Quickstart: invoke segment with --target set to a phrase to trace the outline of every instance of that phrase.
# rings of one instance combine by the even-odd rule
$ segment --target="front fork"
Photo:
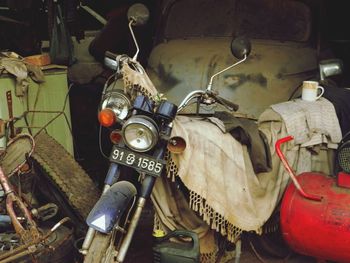
[[[152,192],[156,179],[156,177],[150,175],[146,175],[142,183],[141,192],[136,204],[136,208],[129,225],[127,233],[121,244],[117,257],[117,262],[123,262],[129,247],[139,221],[143,208],[145,207],[146,201],[150,196]],[[102,194],[106,192],[112,185],[118,181],[120,174],[120,169],[119,164],[111,163],[105,180],[105,185]],[[80,248],[80,253],[86,255],[95,235],[95,229],[89,227],[81,249]],[[159,147],[157,151],[152,155],[158,159],[163,159],[165,152],[166,147]]]
[[[146,201],[150,196],[153,189],[155,183],[156,177],[148,175],[147,174],[142,184],[141,190],[141,194],[137,201],[136,208],[129,225],[127,233],[121,244],[120,248],[117,255],[117,262],[123,262],[124,260],[134,234],[140,218],[143,208],[145,207]]]
[[[104,194],[112,185],[118,181],[120,174],[120,169],[119,165],[115,163],[111,163],[104,182],[104,186],[102,194]],[[91,227],[89,227],[84,240],[82,247],[79,251],[81,254],[86,255],[91,244],[93,240],[95,233],[96,230]]]

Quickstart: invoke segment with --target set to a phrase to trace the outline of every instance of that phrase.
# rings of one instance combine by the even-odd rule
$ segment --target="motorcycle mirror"
[[[100,232],[105,233],[109,233],[120,219],[127,207],[132,198],[136,195],[137,191],[134,185],[129,182],[125,181],[121,181],[114,184],[103,194],[94,207],[90,212],[86,220],[87,225]]]
[[[248,57],[251,51],[251,43],[249,39],[245,37],[236,37],[231,43],[231,52],[236,58],[241,59]]]
[[[133,5],[128,9],[127,16],[129,21],[133,21],[133,25],[136,26],[143,25],[147,23],[150,14],[148,8],[144,5],[140,3],[138,3]]]
[[[342,73],[343,69],[343,63],[341,59],[329,59],[325,60],[321,60],[319,64],[320,76],[320,80],[324,80],[327,77],[337,75]]]

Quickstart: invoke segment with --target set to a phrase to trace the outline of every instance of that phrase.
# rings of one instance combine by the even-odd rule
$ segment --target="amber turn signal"
[[[106,109],[101,110],[98,115],[98,119],[101,125],[105,127],[110,127],[114,124],[116,123],[116,119],[115,114],[111,109],[106,108]]]
[[[182,137],[176,136],[171,138],[170,139],[168,143],[167,148],[171,153],[178,154],[182,153],[185,150],[186,146],[186,142]]]

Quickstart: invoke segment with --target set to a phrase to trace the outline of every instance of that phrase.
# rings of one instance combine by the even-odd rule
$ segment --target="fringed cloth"
[[[205,222],[213,229],[225,236],[230,242],[235,242],[243,231],[254,231],[260,233],[262,225],[267,221],[279,199],[279,193],[284,189],[287,177],[277,177],[274,173],[259,179],[255,174],[246,147],[242,145],[229,134],[223,134],[221,130],[211,123],[203,120],[179,116],[175,121],[172,136],[182,136],[187,143],[186,151],[178,155],[172,154],[167,173],[173,179],[177,175],[190,191],[189,206],[200,215]]]
[[[133,69],[126,63],[124,63],[122,68],[122,72],[124,85],[124,92],[125,92],[133,99],[139,94],[141,94],[150,98],[154,99],[158,96],[158,92],[152,82],[149,78],[145,71],[139,63],[138,66],[142,72],[139,72]]]
[[[268,219],[279,202],[289,180],[289,176],[275,153],[274,146],[277,139],[287,136],[286,129],[280,115],[268,108],[259,121],[259,126],[270,142],[270,149],[273,154],[272,159],[272,171],[267,173],[254,174],[252,165],[246,148],[229,135],[222,133],[220,129],[211,123],[198,119],[178,116],[175,121],[172,136],[182,136],[187,143],[186,150],[181,154],[172,154],[168,161],[167,175],[170,180],[166,180],[163,184],[170,184],[177,176],[190,191],[188,205],[205,222],[214,230],[220,233],[230,241],[235,242],[243,231],[254,231],[261,234],[263,225]],[[322,146],[317,155],[313,155],[308,160],[312,171],[322,172],[329,174],[332,169],[332,151]],[[291,143],[283,144],[282,149],[291,165],[295,170],[307,149]],[[171,206],[176,206],[181,215],[183,208],[179,208],[180,203],[177,199],[174,204],[168,204],[169,214],[172,210]],[[167,220],[179,222],[179,218],[168,216]],[[157,200],[169,194],[166,190],[163,195],[158,195]],[[163,185],[156,185],[156,189]],[[186,207],[182,203],[180,207]]]
[[[214,231],[188,206],[188,202],[181,191],[180,191],[175,183],[170,182],[168,178],[160,177],[156,181],[151,197],[156,213],[155,212],[154,229],[157,230],[162,230],[167,233],[176,229],[183,229],[193,231],[198,235],[200,246],[200,255],[202,263],[215,263],[216,261],[218,250],[214,236]]]
[[[235,242],[243,231],[254,231],[261,234],[262,227],[272,213],[279,201],[289,180],[289,176],[275,153],[274,145],[277,140],[288,135],[281,116],[269,108],[259,117],[259,128],[267,137],[272,155],[272,172],[255,174],[246,148],[228,134],[223,134],[219,128],[213,124],[205,121],[182,116],[178,116],[174,122],[172,136],[180,136],[184,138],[187,144],[186,150],[181,154],[176,155],[172,154],[168,159],[167,178],[162,177],[157,179],[152,195],[152,199],[156,212],[154,229],[161,229],[166,232],[178,229],[192,230],[198,234],[200,242],[201,262],[208,263],[218,262],[218,245],[214,237],[214,232],[219,232],[231,242]],[[333,152],[326,147],[318,147],[317,154],[308,154],[308,149],[292,142],[282,145],[282,150],[290,164],[295,170],[298,166],[308,167],[309,171],[322,172],[329,175],[332,171],[333,157]],[[161,97],[146,74],[139,73],[125,65],[123,69],[123,75],[126,91],[132,96],[136,96],[135,91],[156,99]],[[176,178],[180,179],[190,191],[189,200],[185,198],[174,182]],[[232,258],[232,254],[226,252],[219,262],[226,262]]]

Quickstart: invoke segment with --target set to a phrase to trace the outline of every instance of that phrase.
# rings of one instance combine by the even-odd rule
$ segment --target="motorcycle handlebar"
[[[105,57],[108,58],[113,59],[111,60],[116,60],[116,59],[118,55],[118,54],[108,51],[105,52]]]
[[[239,109],[239,105],[236,104],[223,98],[219,96],[215,96],[215,99],[221,104],[227,108],[232,111],[237,111]]]

